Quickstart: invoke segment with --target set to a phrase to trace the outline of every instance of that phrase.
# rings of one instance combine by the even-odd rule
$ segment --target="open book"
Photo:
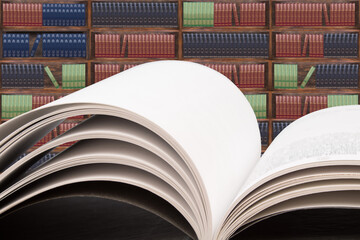
[[[141,65],[121,73],[41,107],[21,115],[0,125],[0,215],[4,215],[35,202],[75,193],[89,191],[100,196],[131,202],[159,215],[179,228],[194,239],[226,239],[256,222],[274,215],[298,209],[330,207],[359,208],[360,170],[360,106],[335,107],[312,113],[294,122],[277,137],[260,159],[261,149],[260,135],[255,114],[245,97],[232,82],[216,71],[196,63],[177,61],[161,61]],[[91,115],[88,119],[60,136],[32,151],[16,162],[17,157],[27,151],[44,136],[67,118],[78,115]],[[78,142],[44,163],[36,165],[37,161],[59,145],[74,141]],[[102,185],[119,183],[119,188],[92,188],[94,183]],[[137,187],[138,191],[120,192],[124,184]],[[80,183],[83,188],[65,188]]]

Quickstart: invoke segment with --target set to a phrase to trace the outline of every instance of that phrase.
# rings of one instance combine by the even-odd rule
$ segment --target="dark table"
[[[123,202],[93,197],[69,197],[62,199],[53,199],[24,208],[0,219],[0,239],[49,239],[56,240],[85,239],[89,240],[94,239],[108,240],[113,239],[160,239],[186,240],[191,239],[173,226],[159,217],[142,209]],[[234,239],[294,239],[298,240],[311,239],[360,239],[360,211],[348,209],[322,209],[318,210],[298,211],[273,217],[257,224],[234,237]]]

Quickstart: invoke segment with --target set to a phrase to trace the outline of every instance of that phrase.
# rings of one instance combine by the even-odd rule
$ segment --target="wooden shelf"
[[[88,27],[84,26],[80,27],[70,26],[3,26],[2,29],[3,32],[84,32],[88,30]]]
[[[69,94],[77,91],[80,89],[69,89],[53,88],[55,89],[49,88],[45,88],[43,89],[39,88],[25,89],[27,88],[12,89],[8,89],[0,88],[0,94],[34,94],[38,93],[47,94],[56,94],[60,93]]]
[[[110,0],[74,0],[73,3],[85,3],[87,11],[86,16],[86,26],[81,27],[43,26],[36,27],[24,26],[0,26],[1,32],[30,32],[30,50],[32,46],[37,32],[87,32],[87,58],[53,58],[41,57],[42,44],[40,44],[36,57],[20,58],[0,58],[0,63],[36,63],[48,65],[61,87],[61,63],[86,64],[86,86],[94,83],[94,65],[103,63],[136,64],[161,60],[166,60],[170,58],[94,58],[95,41],[94,37],[95,33],[117,33],[121,34],[130,33],[174,33],[176,44],[176,57],[170,59],[196,62],[202,64],[255,64],[265,64],[265,88],[239,88],[244,94],[267,94],[267,119],[258,119],[259,122],[269,122],[269,133],[268,140],[271,145],[273,131],[272,122],[293,121],[295,119],[276,119],[274,114],[275,106],[274,96],[279,95],[295,95],[299,96],[312,95],[343,94],[360,94],[360,88],[354,89],[315,89],[314,77],[307,83],[307,88],[289,89],[274,89],[273,65],[277,63],[284,64],[298,64],[298,80],[300,84],[311,66],[318,64],[336,64],[343,63],[360,64],[360,57],[352,58],[340,58],[280,57],[275,57],[275,33],[334,33],[339,32],[360,33],[359,5],[360,0],[344,0],[348,2],[356,2],[356,26],[275,26],[275,2],[293,2],[289,0],[253,0],[249,2],[266,2],[266,26],[237,26],[215,27],[184,27],[182,18],[183,12],[183,2],[189,0],[170,0],[165,2],[178,2],[178,26],[163,27],[159,26],[108,26],[92,25],[91,2],[104,2]],[[212,32],[219,33],[226,32],[233,33],[244,32],[267,33],[269,37],[269,56],[265,58],[258,58],[208,57],[204,58],[184,57],[182,49],[183,42],[182,33],[192,33],[195,32],[208,33]],[[46,75],[46,83],[44,89],[0,89],[0,94],[50,94],[58,96],[62,94],[68,94],[77,91],[72,89],[55,89]],[[51,3],[67,3],[70,1],[60,0],[12,0],[4,1],[0,0],[0,2],[28,2]],[[328,3],[333,2],[333,0],[315,0],[315,2]],[[262,146],[262,153],[268,147]],[[154,0],[159,3],[166,0]],[[238,0],[226,2],[244,2]],[[301,2],[314,2],[307,0]],[[5,121],[0,118],[0,123]],[[360,40],[358,46],[360,51]]]

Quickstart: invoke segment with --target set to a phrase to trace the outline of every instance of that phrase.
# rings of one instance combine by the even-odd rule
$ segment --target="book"
[[[305,88],[306,85],[310,79],[312,75],[316,69],[315,66],[312,66],[305,77],[302,83],[301,84],[301,88]]]
[[[59,88],[59,85],[57,81],[53,75],[49,67],[47,65],[44,69],[47,74],[49,77],[55,88]]]
[[[79,183],[90,183],[95,181],[102,186],[112,182],[115,188],[90,188],[92,196],[112,196],[112,200],[117,200],[116,194],[111,195],[112,191],[118,191],[117,184],[125,184],[139,188],[132,195],[141,206],[161,216],[195,239],[205,240],[226,239],[261,220],[281,213],[297,210],[330,207],[359,208],[358,195],[357,166],[360,158],[359,131],[359,106],[335,107],[315,112],[295,121],[277,136],[260,159],[261,144],[259,127],[255,115],[245,97],[229,79],[213,70],[197,63],[174,61],[162,61],[143,64],[19,116],[0,125],[0,166],[1,200],[0,215],[4,216],[20,207],[31,206],[38,202],[69,194],[61,187]],[[20,156],[60,124],[64,119],[79,114],[89,114],[93,116],[18,160]],[[55,147],[72,141],[79,141],[29,171],[30,167]],[[144,197],[143,190],[154,195],[151,201]],[[170,207],[163,208],[165,201]]]

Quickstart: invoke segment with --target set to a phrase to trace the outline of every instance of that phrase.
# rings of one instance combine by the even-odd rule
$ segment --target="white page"
[[[242,191],[244,191],[252,185],[264,178],[273,174],[298,165],[335,161],[340,165],[342,160],[346,161],[351,160],[360,160],[360,106],[346,106],[329,108],[318,111],[305,116],[297,120],[292,123],[276,137],[257,164]]]
[[[243,183],[259,157],[261,149],[259,131],[255,115],[245,97],[233,83],[221,74],[211,69],[195,63],[176,61],[163,61],[149,63],[130,69],[49,104],[48,106],[54,106],[68,103],[103,104],[113,106],[138,117],[136,122],[140,122],[164,138],[181,156],[190,166],[201,186],[206,192],[205,202],[209,207],[207,212],[211,213],[209,231],[209,237],[220,222]]]

